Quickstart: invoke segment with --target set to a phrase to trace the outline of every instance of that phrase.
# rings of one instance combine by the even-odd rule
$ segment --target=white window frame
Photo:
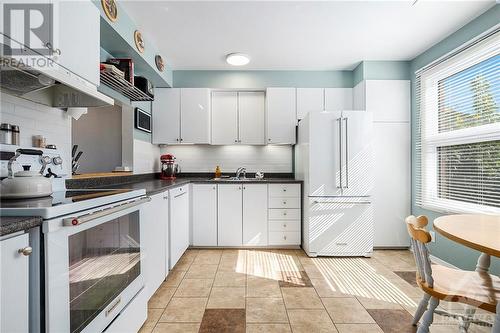
[[[439,198],[438,189],[437,148],[446,146],[477,143],[488,141],[500,140],[500,123],[489,124],[438,133],[438,82],[461,71],[471,67],[489,58],[493,55],[500,53],[500,32],[482,42],[469,48],[428,70],[421,73],[421,122],[422,126],[421,137],[421,155],[422,207],[428,209],[436,211],[458,213],[500,213],[499,208],[450,199]]]

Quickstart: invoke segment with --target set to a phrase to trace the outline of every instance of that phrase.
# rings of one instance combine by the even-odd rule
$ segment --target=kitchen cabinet
[[[242,246],[242,226],[243,212],[242,189],[242,184],[222,184],[218,186],[218,201],[217,205],[218,209],[218,246]]]
[[[410,122],[410,80],[365,80],[365,101],[367,110],[373,112],[373,118],[375,122]]]
[[[169,190],[170,209],[169,228],[169,243],[170,247],[169,256],[169,270],[172,269],[189,246],[190,225],[190,215],[189,192],[189,185],[185,185]]]
[[[269,233],[268,239],[269,245],[301,245],[301,212],[300,208],[301,198],[301,193],[300,184],[284,184],[269,184],[268,197],[269,207],[268,211]]]
[[[213,184],[193,184],[191,196],[192,200],[192,244],[195,246],[217,246],[217,185]]]
[[[268,244],[268,231],[267,212],[268,208],[267,197],[268,186],[265,184],[243,184],[242,198],[243,206],[243,246],[264,246]]]
[[[267,88],[266,93],[266,131],[267,143],[272,144],[295,144],[296,140],[296,125],[297,121],[296,116],[296,88]]]
[[[297,93],[297,119],[300,120],[304,118],[310,110],[311,111],[324,110],[324,88],[297,88],[296,95]]]
[[[212,144],[217,145],[235,144],[238,143],[238,96],[237,92],[231,91],[214,91],[212,94]]]
[[[210,144],[210,93],[209,89],[203,88],[155,88],[155,99],[153,102],[153,111],[152,115],[153,121],[153,143],[158,144],[176,144],[185,143],[206,144]]]
[[[325,95],[324,110],[328,111],[332,111],[353,110],[353,95],[352,88],[325,88]]]
[[[54,30],[53,49],[56,50],[54,54],[57,58],[56,62],[65,68],[90,82],[95,86],[99,86],[100,38],[100,15],[99,10],[92,1],[88,0],[82,1],[51,0],[54,4]]]
[[[0,332],[28,332],[29,312],[29,239],[29,234],[23,234],[0,241],[0,256],[2,267],[0,271]]]
[[[169,211],[168,192],[156,194],[151,196],[151,201],[144,205],[140,212],[141,222],[141,231],[144,243],[143,245],[145,256],[145,261],[144,270],[145,276],[147,297],[150,298],[154,293],[158,289],[168,273],[168,253],[169,249],[168,242],[168,227]]]
[[[212,94],[212,144],[247,144],[252,145],[265,144],[265,96],[264,92],[246,92],[224,91],[214,91]]]
[[[155,88],[155,97],[152,106],[152,142],[155,144],[180,144],[180,97],[180,89],[176,88]]]
[[[209,89],[201,88],[182,88],[180,93],[181,113],[181,127],[180,133],[181,142],[183,143],[210,144],[210,93]]]

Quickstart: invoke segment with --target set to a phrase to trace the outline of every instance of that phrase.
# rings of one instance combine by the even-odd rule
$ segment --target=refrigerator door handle
[[[349,186],[349,163],[348,148],[349,150],[348,141],[348,118],[346,117],[344,118],[345,122],[345,154],[346,160],[345,173],[346,175],[345,188],[348,188]]]
[[[342,138],[342,119],[341,117],[337,118],[337,119],[339,126],[339,179],[340,185],[337,185],[337,189],[338,188],[342,189],[343,184],[342,177],[342,165],[343,161],[342,156],[342,145],[343,147]]]
[[[355,200],[353,201],[345,201],[333,200],[325,201],[313,200],[312,205],[321,204],[334,204],[332,203],[339,204],[370,204],[373,202],[369,201],[359,201]]]

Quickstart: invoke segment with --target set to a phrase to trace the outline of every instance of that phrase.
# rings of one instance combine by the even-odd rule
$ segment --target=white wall
[[[69,175],[71,172],[71,119],[65,115],[66,113],[60,109],[48,107],[8,95],[2,93],[0,96],[0,122],[12,124],[20,126],[20,144],[24,147],[33,147],[33,141],[32,137],[35,135],[41,135],[45,136],[47,140],[47,144],[55,144],[63,159],[63,172]]]
[[[133,170],[134,174],[152,173],[160,171],[160,149],[158,145],[154,145],[148,142],[140,140],[134,139],[133,142]]]
[[[248,146],[244,145],[215,146],[201,145],[179,145],[177,146],[165,146],[160,149],[162,154],[168,153],[172,154],[176,157],[182,172],[214,172],[217,165],[221,166],[222,172],[235,172],[237,168],[241,166],[246,167],[248,172],[255,172],[259,171],[268,172],[292,173],[292,147],[287,145]]]

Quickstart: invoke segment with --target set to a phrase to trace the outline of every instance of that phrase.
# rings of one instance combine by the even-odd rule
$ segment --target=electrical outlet
[[[435,232],[433,231],[429,231],[429,232],[431,236],[431,242],[435,242]]]

